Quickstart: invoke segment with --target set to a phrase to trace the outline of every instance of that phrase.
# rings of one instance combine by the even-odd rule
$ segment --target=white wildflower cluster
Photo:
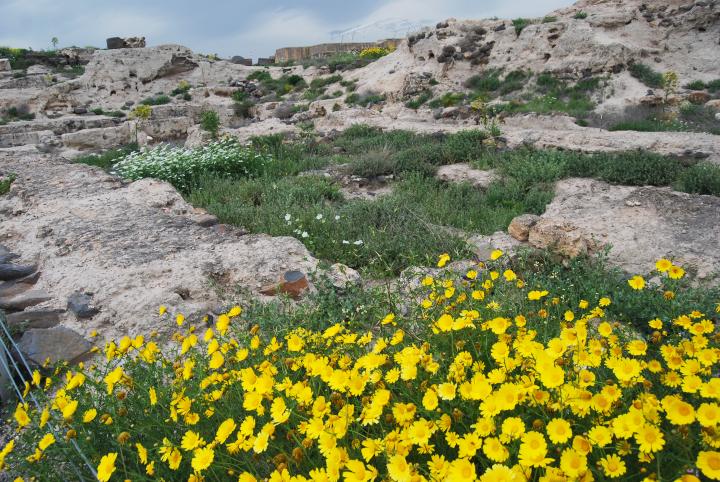
[[[294,219],[290,213],[285,213],[284,218],[285,224],[290,227],[295,226],[292,232],[296,237],[302,240],[305,239],[312,238],[312,236],[307,229],[314,230],[316,235],[319,235],[319,232],[323,230],[323,225],[325,225],[328,218],[321,213],[316,214],[314,217],[309,219],[309,224],[314,226],[305,227],[299,217]],[[341,240],[341,244],[346,245],[353,245],[358,247],[365,244],[363,240],[358,239],[354,241]],[[331,218],[337,223],[342,218],[338,215],[335,215]]]
[[[192,149],[163,145],[150,149],[131,153],[115,165],[114,172],[125,179],[134,180],[145,178],[155,178],[169,182],[179,189],[187,191],[191,188],[193,183],[201,174],[214,173],[225,175],[246,176],[260,172],[271,158],[267,155],[256,152],[233,139],[224,139],[198,148]]]

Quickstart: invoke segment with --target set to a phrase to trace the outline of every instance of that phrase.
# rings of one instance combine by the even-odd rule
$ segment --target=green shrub
[[[513,20],[512,19],[512,24],[518,37],[521,33],[527,26],[531,24],[530,20],[523,18],[518,18]]]
[[[405,103],[405,106],[411,109],[417,109],[423,105],[432,98],[432,92],[429,90],[425,90],[418,95]]]
[[[712,93],[714,93],[720,91],[720,79],[716,79],[707,83],[707,89]]]
[[[530,71],[516,70],[507,74],[503,80],[499,90],[500,94],[503,95],[519,90],[523,88],[527,80],[532,75]]]
[[[692,90],[704,90],[707,86],[704,81],[698,80],[696,80],[691,82],[686,85],[686,88]]]
[[[586,19],[588,15],[586,12],[582,11],[578,11],[574,16],[575,19]]]
[[[169,103],[171,100],[169,96],[162,94],[158,95],[144,99],[139,104],[151,106],[156,105],[161,105]]]
[[[4,195],[8,193],[12,184],[16,178],[16,174],[8,174],[0,177],[0,195]]]
[[[674,186],[676,189],[684,192],[720,196],[720,166],[705,162],[697,164],[686,169],[681,173]]]
[[[676,121],[671,121],[659,120],[655,118],[646,119],[623,121],[613,125],[608,128],[609,131],[628,131],[651,132],[674,131],[682,131],[686,129],[681,124]]]
[[[220,123],[219,115],[215,111],[211,110],[201,112],[200,124],[201,128],[211,134],[213,138],[217,138],[219,129]]]
[[[385,100],[385,96],[377,93],[370,92],[362,94],[362,95],[354,92],[345,97],[345,103],[349,105],[356,105],[365,107],[369,107],[371,105],[384,102]]]
[[[465,99],[465,95],[463,93],[453,92],[447,92],[441,96],[430,101],[428,105],[430,108],[449,107],[457,105],[461,103]]]
[[[542,23],[553,23],[557,21],[557,17],[555,16],[545,16],[542,21]]]
[[[631,75],[639,80],[649,87],[654,88],[661,88],[663,85],[663,77],[661,73],[655,71],[647,65],[639,63],[634,63],[629,66],[629,71]]]
[[[155,148],[131,153],[115,164],[113,171],[122,177],[131,180],[146,178],[155,178],[169,182],[181,191],[189,192],[201,176],[208,174],[215,174],[233,177],[243,177],[259,174],[271,160],[268,156],[246,147],[232,139],[225,139],[194,149],[162,145]]]
[[[247,76],[247,80],[254,80],[260,82],[268,82],[273,80],[271,75],[268,71],[264,70],[255,70]]]
[[[131,153],[138,151],[138,144],[131,144],[115,149],[109,150],[101,154],[93,154],[81,156],[73,159],[73,163],[80,163],[98,167],[105,170],[110,170],[117,162]]]
[[[496,91],[500,88],[501,84],[500,78],[501,72],[499,69],[489,69],[483,73],[473,76],[467,79],[464,84],[466,88],[481,92],[492,92]]]
[[[189,92],[191,86],[187,81],[183,80],[181,81],[180,81],[177,87],[171,91],[171,95],[175,96],[179,96],[182,97]]]

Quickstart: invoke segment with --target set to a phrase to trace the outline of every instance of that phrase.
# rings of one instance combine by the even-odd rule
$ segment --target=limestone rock
[[[171,312],[182,312],[189,318],[202,315],[225,301],[237,302],[236,286],[248,287],[247,297],[256,296],[262,286],[277,282],[280,275],[291,269],[311,274],[317,270],[317,262],[299,240],[293,238],[243,234],[242,230],[206,228],[198,225],[188,216],[194,211],[171,186],[163,182],[147,179],[127,184],[121,182],[98,169],[81,164],[68,163],[52,155],[17,154],[0,150],[1,169],[18,174],[14,186],[18,194],[12,197],[0,196],[0,212],[11,207],[16,215],[3,217],[0,227],[0,238],[8,249],[21,254],[24,259],[35,259],[42,268],[41,286],[56,300],[62,302],[76,292],[93,292],[93,304],[103,309],[92,318],[79,320],[71,313],[60,314],[61,325],[84,334],[95,328],[106,338],[157,331],[166,336],[173,328],[171,323],[160,322],[153,316],[159,305],[166,305]],[[38,238],[37,233],[46,226],[53,226],[51,231]]]
[[[706,108],[714,110],[716,112],[720,112],[720,99],[712,99],[714,100],[709,100],[705,105]]]
[[[0,264],[0,280],[5,281],[16,280],[30,275],[35,272],[37,267],[33,265],[21,265],[9,264]]]
[[[65,361],[72,363],[80,361],[87,356],[92,346],[88,341],[74,330],[61,326],[57,326],[46,329],[30,329],[25,332],[18,344],[20,351],[34,363],[40,365],[48,358],[53,362],[60,362]]]
[[[531,214],[524,214],[513,218],[508,227],[508,233],[515,239],[519,241],[527,241],[529,237],[530,229],[540,220],[539,216]]]
[[[702,280],[711,280],[720,274],[720,246],[717,241],[720,237],[720,198],[675,192],[668,188],[617,186],[594,180],[571,178],[556,183],[555,199],[547,206],[543,219],[531,229],[530,244],[535,239],[538,244],[545,245],[553,240],[553,236],[544,237],[539,230],[545,227],[552,232],[552,226],[567,223],[576,228],[567,232],[555,230],[555,239],[560,238],[572,247],[572,240],[577,239],[577,252],[590,247],[587,243],[591,241],[610,248],[609,262],[632,274],[645,274],[653,270],[655,261],[663,256],[686,268],[697,272],[697,277]]]
[[[95,306],[94,306],[91,294],[80,292],[74,292],[68,299],[67,306],[68,310],[72,312],[80,319],[86,319],[91,318],[101,311]]]
[[[10,72],[11,70],[11,65],[9,59],[3,59],[0,59],[0,72]]]
[[[30,290],[10,297],[0,298],[0,309],[6,310],[19,311],[29,307],[37,305],[51,299],[51,297],[45,290]]]
[[[458,183],[469,183],[478,188],[483,189],[487,188],[490,184],[500,177],[494,170],[480,170],[472,168],[468,163],[460,163],[458,164],[453,164],[440,166],[437,171],[436,177],[442,181]]]
[[[143,48],[146,46],[145,37],[134,37],[124,38],[116,37],[106,38],[107,49],[135,48]]]
[[[576,226],[570,222],[557,220],[550,218],[543,218],[536,222],[530,230],[528,240],[531,246],[541,249],[545,249],[568,258],[573,258],[591,253],[595,250],[596,245],[589,236]]]
[[[359,283],[361,279],[360,274],[355,270],[341,263],[336,263],[331,265],[327,274],[334,287],[341,289],[347,288],[349,286]]]
[[[692,103],[699,105],[704,104],[709,101],[710,101],[711,97],[707,92],[701,91],[692,91],[687,96],[687,100]]]
[[[513,256],[521,245],[521,243],[506,233],[501,231],[488,235],[475,235],[470,237],[466,241],[478,260],[483,261],[487,261],[491,259],[491,254],[494,250],[499,249],[509,256]]]
[[[60,323],[60,316],[66,311],[58,309],[50,309],[46,310],[34,310],[30,311],[26,310],[21,312],[8,314],[6,320],[9,326],[16,329],[24,331],[28,329],[36,328],[40,329],[53,327]]]

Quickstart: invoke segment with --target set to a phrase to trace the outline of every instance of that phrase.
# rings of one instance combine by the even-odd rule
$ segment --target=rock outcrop
[[[195,222],[201,213],[189,206],[171,186],[163,182],[147,180],[126,184],[96,168],[70,164],[60,159],[39,155],[20,159],[0,153],[0,165],[18,175],[9,194],[0,198],[0,242],[22,256],[14,263],[19,266],[33,264],[43,271],[32,290],[41,290],[50,298],[33,303],[32,311],[53,310],[54,317],[27,314],[30,320],[59,318],[61,326],[85,335],[95,328],[107,337],[159,329],[151,315],[163,304],[193,320],[221,309],[229,298],[225,294],[239,290],[251,294],[276,281],[282,273],[296,269],[309,277],[317,269],[317,262],[295,238],[243,234],[242,230],[223,225],[204,227]],[[35,266],[26,269],[4,270],[6,277],[16,279],[33,271]]]

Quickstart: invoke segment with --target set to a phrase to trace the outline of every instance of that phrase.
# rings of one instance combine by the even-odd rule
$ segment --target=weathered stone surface
[[[76,292],[93,292],[93,302],[103,310],[90,319],[77,320],[71,313],[61,315],[62,324],[84,335],[95,328],[106,338],[157,330],[164,333],[172,329],[171,324],[158,323],[152,315],[160,305],[166,305],[171,312],[182,312],[190,319],[199,318],[213,307],[229,300],[236,301],[236,286],[246,287],[250,297],[266,284],[276,282],[281,273],[294,269],[307,273],[316,272],[317,262],[300,242],[294,238],[259,235],[243,235],[242,231],[231,229],[221,232],[199,226],[187,216],[194,211],[169,184],[148,179],[126,185],[98,169],[80,164],[71,164],[54,157],[28,154],[21,156],[0,151],[2,169],[17,173],[16,187],[18,194],[12,198],[0,196],[0,211],[16,213],[4,217],[0,225],[0,238],[8,248],[21,254],[24,259],[37,259],[42,268],[41,287],[60,303]],[[43,229],[52,226],[51,233]],[[42,229],[43,237],[36,236]]]
[[[77,292],[69,296],[67,303],[67,309],[75,314],[78,319],[86,319],[91,318],[101,311],[93,303],[92,295],[87,293]]]
[[[464,163],[440,166],[437,171],[436,177],[441,180],[448,182],[461,183],[469,183],[478,188],[485,189],[494,181],[499,177],[494,170],[480,170],[472,168],[469,164]]]
[[[48,358],[53,362],[66,361],[70,363],[77,362],[87,356],[92,346],[88,341],[74,330],[61,326],[57,326],[46,329],[31,329],[25,332],[18,344],[20,351],[33,362],[39,365],[44,363]]]
[[[12,281],[7,281],[0,283],[0,298],[5,298],[14,296],[25,292],[33,288],[39,277],[39,273],[32,274],[32,275]]]
[[[7,264],[0,264],[0,280],[5,281],[14,280],[28,276],[35,272],[37,267],[34,265],[19,265],[11,264],[5,263]]]
[[[508,227],[508,233],[515,239],[519,241],[527,241],[529,237],[530,229],[537,223],[540,218],[539,216],[531,214],[524,214],[513,218]]]
[[[714,99],[707,102],[706,101],[705,107],[713,110],[717,112],[720,112],[720,99]]]
[[[531,246],[541,249],[545,249],[565,257],[572,258],[592,253],[597,246],[588,235],[579,228],[570,222],[566,221],[559,221],[555,219],[541,219],[534,224],[530,230],[528,240]]]
[[[26,310],[21,312],[8,314],[6,320],[9,326],[24,330],[34,328],[42,329],[45,328],[50,328],[59,324],[61,315],[66,310],[56,309],[50,309],[48,310],[38,310],[30,311]]]
[[[16,311],[19,311],[24,309],[50,300],[51,296],[45,290],[30,290],[10,297],[0,298],[0,309]]]
[[[692,103],[699,105],[704,104],[710,100],[711,96],[707,92],[701,91],[695,91],[687,94],[687,100]]]
[[[499,249],[511,256],[512,256],[522,244],[516,240],[505,232],[500,231],[489,235],[476,235],[469,237],[466,241],[474,253],[476,258],[482,261],[486,261],[490,260],[491,254],[494,250]]]
[[[656,259],[665,257],[688,269],[696,270],[699,279],[711,280],[720,273],[720,198],[675,192],[668,188],[617,186],[594,180],[573,178],[557,182],[555,199],[548,205],[542,220],[531,229],[530,245],[549,246],[558,239],[570,254],[591,248],[590,243],[611,247],[609,262],[631,273],[647,273],[654,269]],[[567,231],[557,226],[571,226]]]
[[[146,46],[145,37],[132,37],[126,38],[116,37],[106,38],[107,49],[135,48],[143,48]]]
[[[7,72],[11,71],[11,65],[9,59],[3,59],[0,59],[0,72]]]
[[[327,274],[334,286],[339,289],[342,289],[360,282],[361,280],[360,274],[355,270],[341,263],[335,263],[330,268]]]

